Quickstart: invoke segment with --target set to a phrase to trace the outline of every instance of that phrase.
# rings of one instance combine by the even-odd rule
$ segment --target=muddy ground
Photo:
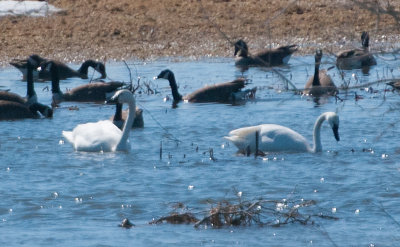
[[[388,51],[398,48],[400,33],[400,0],[303,0],[293,1],[271,0],[113,0],[49,0],[49,3],[65,10],[58,14],[46,17],[0,17],[0,65],[6,65],[12,58],[22,58],[34,53],[50,58],[68,62],[78,62],[90,58],[106,61],[128,59],[138,59],[149,60],[166,56],[181,57],[193,59],[211,56],[233,57],[233,47],[231,43],[240,37],[248,42],[250,51],[256,51],[268,47],[274,47],[280,44],[296,43],[301,47],[299,54],[311,54],[318,47],[329,53],[334,53],[344,48],[358,46],[361,32],[366,29],[371,35],[370,47],[375,52]]]

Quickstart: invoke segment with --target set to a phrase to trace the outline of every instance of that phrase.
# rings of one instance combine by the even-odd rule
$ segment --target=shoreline
[[[355,0],[344,1],[340,0],[318,0],[311,2],[305,0],[291,1],[270,0],[267,4],[254,0],[217,0],[187,1],[166,0],[161,2],[156,0],[138,1],[122,0],[117,2],[104,0],[95,1],[91,0],[76,1],[60,0],[50,0],[49,3],[64,10],[57,14],[46,17],[7,16],[0,18],[0,31],[3,35],[0,44],[0,66],[5,68],[12,59],[23,58],[35,53],[44,57],[70,63],[80,63],[87,59],[99,60],[103,62],[129,60],[151,61],[167,58],[184,58],[190,60],[213,57],[233,58],[233,46],[229,43],[241,38],[248,42],[250,54],[269,47],[276,47],[280,45],[297,44],[300,48],[293,56],[314,54],[315,48],[323,49],[325,54],[336,54],[339,50],[360,47],[360,36],[362,31],[369,31],[371,52],[376,53],[395,51],[400,50],[400,25],[396,18],[400,18],[400,1],[388,0],[389,5],[379,5],[381,11],[379,15]],[[390,12],[390,6],[395,10]]]

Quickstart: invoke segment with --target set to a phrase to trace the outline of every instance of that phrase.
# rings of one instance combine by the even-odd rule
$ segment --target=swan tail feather
[[[71,131],[62,131],[62,136],[63,134],[64,138],[66,138],[68,142],[73,143],[74,143],[73,140],[74,139],[73,136],[73,132]]]

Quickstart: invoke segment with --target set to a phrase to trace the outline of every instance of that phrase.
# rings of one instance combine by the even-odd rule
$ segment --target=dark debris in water
[[[186,212],[186,213],[179,214],[177,213],[172,213],[171,215],[162,217],[158,219],[149,222],[149,224],[159,224],[165,222],[172,224],[189,224],[198,222],[199,220],[191,213]]]
[[[121,223],[121,224],[117,225],[120,227],[126,228],[128,229],[135,226],[133,223],[131,223],[129,219],[125,218]]]
[[[178,224],[194,224],[194,227],[209,226],[216,228],[235,226],[249,226],[253,225],[279,227],[286,224],[295,223],[299,223],[303,225],[315,224],[314,218],[330,220],[338,220],[339,218],[332,215],[325,214],[320,212],[320,208],[313,208],[318,203],[313,200],[305,200],[301,199],[297,200],[269,200],[259,199],[251,201],[242,201],[241,194],[239,191],[238,196],[238,201],[234,203],[224,200],[217,203],[205,212],[205,216],[200,220],[191,212],[186,212],[182,213],[172,212],[169,216],[165,216],[154,220],[148,224],[159,224],[163,223]],[[309,212],[311,209],[311,213],[303,213],[306,207]],[[318,211],[318,213],[312,213],[313,210]]]

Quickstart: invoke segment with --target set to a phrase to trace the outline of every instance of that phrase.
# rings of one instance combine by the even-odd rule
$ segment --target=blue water
[[[134,82],[139,76],[141,85],[147,84],[158,93],[148,95],[144,89],[136,93],[137,104],[144,109],[145,128],[130,132],[131,151],[127,153],[90,153],[74,152],[72,146],[63,140],[62,130],[72,130],[77,124],[107,119],[114,113],[114,106],[65,102],[55,110],[53,119],[47,119],[0,122],[0,246],[165,246],[178,244],[182,246],[369,246],[393,246],[400,241],[400,181],[399,107],[400,96],[397,92],[387,91],[384,83],[371,85],[375,92],[371,93],[363,88],[340,92],[341,101],[331,98],[319,106],[308,98],[285,90],[285,82],[275,73],[267,69],[252,68],[243,73],[233,66],[233,59],[211,58],[192,61],[166,59],[149,62],[129,61]],[[151,220],[170,214],[176,202],[181,202],[199,218],[205,216],[208,210],[219,201],[226,200],[236,204],[238,191],[242,192],[242,200],[256,200],[260,198],[271,200],[315,200],[318,204],[300,210],[300,213],[317,215],[321,213],[339,218],[334,220],[312,216],[313,224],[292,223],[278,227],[252,225],[248,227],[225,227],[217,229],[203,226],[196,229],[192,225],[148,224]],[[336,142],[328,126],[323,125],[321,134],[324,152],[317,154],[269,154],[265,157],[247,157],[236,155],[236,148],[222,138],[232,129],[263,123],[274,123],[284,125],[297,131],[311,141],[313,123],[321,112],[338,111],[340,118],[340,142]],[[168,68],[174,72],[182,95],[208,84],[231,80],[241,75],[250,79],[250,87],[258,87],[256,99],[240,105],[179,103],[178,108],[171,108],[171,101],[163,101],[170,92],[167,80],[152,80],[162,70]],[[368,76],[357,70],[345,72],[345,81],[355,86],[382,79],[400,77],[399,63],[388,58],[377,58],[379,65],[372,68]],[[276,69],[298,88],[302,88],[313,70],[313,56],[296,56],[291,59],[289,66]],[[0,68],[0,86],[22,95],[26,93],[25,83],[21,81],[21,74],[13,67]],[[124,63],[111,62],[106,64],[108,74],[112,80],[129,81],[129,73]],[[50,104],[51,92],[46,89],[51,83],[34,83],[40,102]],[[62,82],[61,89],[72,88],[89,81],[78,79],[69,79]],[[129,230],[118,227],[123,218],[128,218],[137,226]],[[335,68],[328,71],[338,87],[344,83]],[[333,58],[323,57],[324,69],[332,66]],[[213,150],[215,160],[210,159],[209,149]],[[364,98],[355,101],[355,92]],[[163,150],[160,161],[160,142]]]

